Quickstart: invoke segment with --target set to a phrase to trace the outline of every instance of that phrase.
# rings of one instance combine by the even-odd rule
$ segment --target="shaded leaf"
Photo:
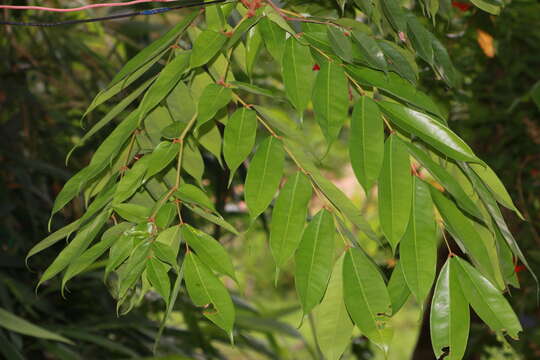
[[[197,126],[199,127],[216,116],[217,112],[231,101],[232,97],[232,89],[216,84],[209,84],[204,90],[199,100],[198,107],[198,111]]]
[[[395,314],[400,310],[409,298],[411,292],[403,274],[401,263],[402,262],[398,262],[394,268],[390,277],[388,284],[388,290],[392,305],[392,313]]]
[[[169,301],[171,288],[168,273],[170,267],[162,262],[158,260],[154,257],[153,257],[148,260],[148,262],[146,270],[148,279],[153,288],[160,294],[165,301],[167,305]]]
[[[11,313],[0,307],[0,326],[11,331],[25,335],[48,340],[58,341],[70,344],[74,344],[72,341],[58,334],[31,323],[26,320]]]

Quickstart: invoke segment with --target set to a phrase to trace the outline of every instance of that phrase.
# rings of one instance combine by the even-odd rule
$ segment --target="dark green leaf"
[[[251,152],[255,143],[257,128],[256,112],[245,107],[242,107],[235,112],[229,119],[225,128],[224,134],[223,151],[224,158],[231,172],[230,179],[232,179],[237,169],[248,156]]]
[[[199,127],[216,116],[217,112],[228,104],[232,98],[232,89],[216,84],[209,84],[204,90],[198,104],[198,111],[197,126]]]
[[[308,47],[301,44],[295,37],[291,36],[286,40],[285,45],[282,62],[282,72],[286,95],[298,112],[302,114],[306,108],[310,100],[313,86],[313,70],[312,72],[313,61]]]

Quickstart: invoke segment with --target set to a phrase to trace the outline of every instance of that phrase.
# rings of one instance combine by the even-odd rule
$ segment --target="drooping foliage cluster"
[[[119,123],[96,150],[89,164],[67,182],[54,203],[53,216],[81,193],[87,205],[84,215],[36,245],[27,256],[32,256],[67,237],[70,241],[40,278],[40,285],[61,273],[63,286],[97,262],[106,261],[104,277],[118,303],[118,313],[127,314],[151,289],[161,295],[167,307],[165,321],[183,288],[208,319],[234,338],[235,306],[224,281],[236,283],[235,267],[220,240],[195,226],[202,220],[238,236],[240,231],[224,217],[222,200],[217,198],[216,180],[206,177],[205,166],[211,162],[223,168],[223,182],[240,187],[251,223],[270,217],[269,251],[276,264],[276,275],[292,260],[298,298],[305,316],[314,312],[320,349],[328,359],[338,359],[350,341],[354,326],[372,342],[387,352],[392,335],[392,318],[411,295],[422,305],[431,297],[431,337],[436,358],[462,359],[467,344],[470,308],[493,330],[517,338],[522,326],[502,293],[511,285],[516,286],[514,258],[528,265],[501,213],[500,205],[520,214],[498,177],[448,125],[446,112],[418,86],[420,67],[428,65],[441,82],[441,86],[456,87],[461,79],[442,43],[429,30],[429,22],[417,17],[396,0],[278,4],[270,1],[244,0],[190,11],[168,32],[129,61],[105,89],[96,96],[85,115],[122,92],[128,92],[80,141],[79,147],[114,120]],[[318,165],[339,141],[346,143],[357,180],[367,194],[377,185],[380,231],[370,226],[355,203],[325,176]],[[362,236],[390,249],[398,262],[388,281],[357,239]],[[282,75],[273,84],[257,82],[257,63],[263,55],[272,58]],[[327,141],[323,148],[315,148],[307,141],[310,113]],[[422,1],[426,14],[432,19],[450,6],[446,1]],[[450,256],[437,275],[437,247],[447,245]],[[500,4],[493,1],[473,1],[484,10],[496,13]],[[314,197],[325,205],[317,213],[310,213],[310,202]],[[451,235],[458,247],[451,248],[445,233]]]

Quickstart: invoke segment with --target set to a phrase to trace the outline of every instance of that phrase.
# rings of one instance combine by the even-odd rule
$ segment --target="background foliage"
[[[62,165],[65,155],[84,133],[79,126],[79,120],[92,96],[105,86],[120,66],[146,43],[167,29],[178,19],[172,16],[74,28],[74,31],[3,28],[1,42],[2,53],[1,124],[5,139],[2,143],[3,202],[0,300],[2,308],[76,342],[77,347],[60,342],[42,340],[3,330],[0,338],[5,357],[48,358],[127,358],[150,356],[164,306],[159,297],[150,295],[126,317],[115,318],[116,306],[101,279],[101,269],[84,273],[82,281],[71,281],[64,301],[59,294],[60,282],[55,280],[43,285],[36,297],[33,292],[36,276],[24,268],[24,257],[31,246],[44,237],[52,201],[70,175]],[[459,71],[465,78],[459,90],[437,92],[437,101],[449,105],[451,126],[472,143],[477,154],[501,174],[529,223],[522,223],[507,213],[517,238],[537,270],[539,261],[537,224],[540,204],[537,199],[539,180],[537,149],[539,144],[538,111],[533,96],[537,80],[539,27],[539,4],[524,1],[510,3],[497,18],[474,9],[457,6],[446,10],[445,17],[435,23],[439,38],[445,41]],[[296,304],[293,279],[284,272],[277,288],[273,288],[273,264],[267,255],[264,222],[251,230],[243,239],[247,245],[232,243],[228,247],[236,263],[245,264],[244,295],[234,300],[242,311],[239,318],[241,332],[235,350],[227,346],[228,339],[206,323],[187,298],[181,297],[159,352],[164,355],[175,353],[193,357],[201,353],[208,357],[247,358],[257,353],[276,358],[300,358],[316,351],[307,324],[295,331],[300,314]],[[532,278],[524,272],[519,274],[522,290],[513,290],[511,300],[526,330],[521,340],[513,344],[515,351],[526,359],[538,356],[539,331]],[[466,356],[471,359],[492,352],[501,345],[484,325],[474,320],[470,347],[476,351]],[[345,187],[351,170],[340,167],[348,153],[338,145],[321,165]],[[70,169],[80,168],[88,162],[91,151],[102,139],[98,136],[88,146],[75,152],[70,163]],[[272,78],[277,69],[264,57],[252,71],[272,85]],[[419,312],[415,304],[408,304],[408,314],[404,315],[404,328],[413,338]],[[62,212],[55,222],[74,220],[83,214],[83,202],[77,201]],[[376,349],[370,349],[363,338],[356,338],[350,353],[359,358],[371,358]],[[44,270],[59,250],[52,249],[30,260],[31,269]],[[434,85],[432,72],[421,70],[421,81],[425,88],[442,89]],[[244,209],[228,209],[232,222],[247,221]],[[89,116],[88,123],[93,123],[111,109],[104,107]],[[377,218],[373,203],[368,199],[363,203],[369,218]],[[323,134],[310,140],[315,147],[324,144]],[[219,175],[219,166],[208,159],[207,168]],[[224,193],[217,206],[225,207],[228,194]],[[402,349],[410,349],[415,339],[409,339]],[[423,350],[421,340],[416,351]]]

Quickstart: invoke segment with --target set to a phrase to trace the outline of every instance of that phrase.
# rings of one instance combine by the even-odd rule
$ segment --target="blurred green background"
[[[79,119],[95,94],[104,87],[124,62],[161,34],[183,14],[179,13],[63,28],[36,28],[0,27],[0,170],[0,309],[71,339],[74,344],[42,339],[7,330],[7,321],[0,311],[0,355],[8,359],[104,359],[150,358],[164,306],[158,297],[148,296],[141,306],[125,317],[116,317],[115,304],[101,278],[101,268],[92,269],[71,284],[65,298],[60,297],[58,281],[49,281],[35,293],[34,288],[40,275],[58,251],[58,245],[31,259],[28,271],[23,260],[27,251],[47,234],[47,224],[53,199],[69,176],[86,164],[100,137],[74,153],[68,167],[64,165],[65,156],[85,131]],[[450,124],[502,178],[528,222],[522,222],[508,211],[505,215],[537,274],[540,270],[540,76],[540,2],[520,0],[510,2],[498,18],[468,6],[467,2],[457,3],[434,24],[434,31],[445,43],[464,81],[459,89],[447,89],[427,70],[423,71],[421,84],[449,113]],[[232,191],[221,196],[226,203],[224,215],[246,232],[239,238],[220,238],[231,253],[242,277],[234,299],[239,310],[237,346],[232,347],[220,332],[203,319],[185,296],[180,298],[156,356],[166,359],[305,359],[318,358],[309,319],[297,330],[301,317],[290,272],[282,273],[278,286],[274,287],[274,267],[267,245],[267,224],[263,221],[248,230],[246,217]],[[531,276],[516,263],[521,289],[512,289],[510,300],[523,324],[524,332],[520,341],[509,343],[497,338],[474,317],[466,359],[540,359],[540,312],[536,302],[536,288]],[[420,307],[411,299],[394,320],[395,335],[389,359],[430,359],[429,333],[423,323]],[[321,163],[327,175],[360,205],[364,213],[376,229],[377,210],[372,194],[363,194],[346,162],[346,144],[342,140]],[[357,333],[344,359],[384,359]],[[255,71],[256,77],[271,87],[279,87],[279,69],[264,55]],[[1,19],[46,21],[57,19],[57,14],[0,12]],[[82,215],[84,208],[82,201],[76,201],[55,219],[55,229]],[[323,146],[323,138],[308,114],[305,120],[314,146]],[[393,265],[388,250],[370,247],[389,272]],[[221,176],[215,161],[207,157],[207,178]],[[104,106],[84,120],[88,124],[96,122],[109,109]],[[48,1],[51,5],[72,6],[72,1]],[[63,16],[71,19],[85,16],[80,13]],[[16,4],[30,3],[25,1],[8,2]],[[102,9],[92,15],[106,14]]]

